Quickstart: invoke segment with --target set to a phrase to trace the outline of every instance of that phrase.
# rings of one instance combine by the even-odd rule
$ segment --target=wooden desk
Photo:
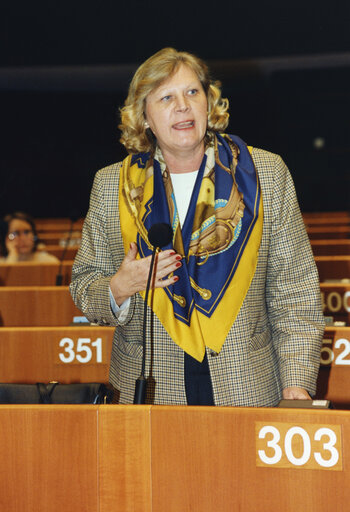
[[[0,263],[0,286],[54,286],[56,282],[56,277],[59,271],[60,264],[56,263],[50,263],[40,264],[31,262],[11,264]],[[63,285],[69,285],[71,280],[71,276],[73,261],[64,261],[62,265]]]
[[[50,245],[58,245],[67,241],[69,233],[67,232],[61,232],[55,231],[53,232],[42,232],[38,234],[39,244]],[[80,244],[82,233],[81,235],[81,231],[75,231],[71,235],[70,240],[77,244]]]
[[[70,219],[66,218],[46,218],[44,219],[36,219],[35,222],[37,232],[60,231],[62,232],[69,231],[71,227],[71,223]],[[83,217],[74,222],[73,227],[74,230],[81,230],[84,222]]]
[[[315,256],[315,261],[318,269],[320,281],[322,282],[328,279],[337,279],[350,278],[350,255],[346,255],[342,256]]]
[[[346,411],[325,411],[293,409],[268,409],[162,406],[0,406],[0,493],[2,510],[16,512],[179,512],[187,511],[220,512],[242,511],[247,512],[298,512],[311,511],[324,512],[346,510],[350,499],[350,413]],[[260,450],[271,458],[279,449],[281,458],[286,458],[287,447],[291,461],[304,457],[309,445],[311,450],[306,460],[316,462],[315,453],[323,461],[336,454],[343,465],[337,470],[314,463],[314,470],[291,464],[283,468],[275,464],[263,467],[259,466]],[[297,428],[287,444],[285,432],[269,449],[266,442],[273,440],[271,434],[258,439],[264,427],[275,427],[278,432],[285,428],[288,434]],[[320,431],[325,428],[320,441],[315,441],[310,430]],[[330,443],[329,432],[334,432],[335,437]],[[326,447],[327,443],[332,445],[332,452]]]
[[[0,287],[0,326],[6,327],[17,326],[67,326],[72,322],[74,316],[82,316],[81,312],[74,304],[70,294],[68,286],[29,286],[27,287]]]
[[[330,224],[340,220],[344,221],[344,223],[350,224],[350,211],[332,211],[326,212],[303,212],[302,215],[306,223],[326,223]]]
[[[328,226],[313,226],[307,227],[307,232],[310,240],[317,239],[339,239],[350,238],[350,225],[340,226],[336,226],[330,225]]]
[[[321,365],[318,380],[316,397],[330,400],[337,409],[350,409],[350,327],[327,327],[325,330],[321,354]]]
[[[320,285],[324,316],[333,316],[335,320],[344,321],[350,325],[350,284],[332,283],[321,283]]]
[[[331,239],[327,240],[321,239],[311,240],[311,245],[314,256],[328,256],[332,255],[335,256],[346,255],[350,255],[350,238],[348,239]]]
[[[108,382],[108,377],[114,329],[113,327],[76,326],[72,327],[37,327],[15,328],[0,328],[0,382],[31,383],[57,381],[62,383],[83,382]]]
[[[307,227],[323,227],[330,228],[334,226],[350,226],[350,212],[344,212],[337,215],[327,216],[321,215],[315,216],[303,215],[304,222]]]
[[[61,260],[64,252],[65,252],[64,261],[70,260],[73,261],[79,248],[79,246],[75,245],[69,245],[65,251],[65,247],[61,245],[57,244],[48,244],[43,247],[43,250],[55,256],[60,260]]]

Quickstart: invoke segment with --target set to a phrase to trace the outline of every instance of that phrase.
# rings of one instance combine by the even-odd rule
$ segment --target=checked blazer
[[[260,180],[264,212],[264,224],[256,271],[240,311],[219,354],[207,349],[207,353],[215,404],[227,406],[276,406],[282,396],[282,388],[296,386],[306,389],[311,395],[315,393],[324,323],[321,305],[318,274],[298,204],[292,179],[286,166],[278,155],[254,148],[252,155]],[[110,381],[119,392],[119,403],[132,403],[136,380],[141,372],[142,344],[143,300],[139,294],[133,295],[126,317],[119,322],[110,308],[109,282],[120,266],[125,255],[122,241],[118,208],[119,172],[121,163],[116,163],[101,170],[96,174],[91,194],[89,210],[83,228],[82,243],[75,260],[70,288],[73,300],[91,322],[116,326],[110,365]],[[147,341],[146,358],[146,376],[151,375],[147,392],[147,402],[157,404],[186,404],[184,377],[184,353],[172,340],[156,316],[152,315],[152,333]]]

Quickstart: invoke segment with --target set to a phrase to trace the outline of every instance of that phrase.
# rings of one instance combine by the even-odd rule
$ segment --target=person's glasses
[[[23,236],[29,238],[29,237],[33,237],[33,231],[29,229],[25,229],[27,230],[21,230],[10,232],[8,235],[9,240],[13,240],[17,238],[22,235]]]

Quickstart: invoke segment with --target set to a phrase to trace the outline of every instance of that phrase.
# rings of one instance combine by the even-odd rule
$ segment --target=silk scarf
[[[262,200],[258,177],[251,155],[251,149],[236,135],[216,135],[206,151],[198,173],[184,225],[180,226],[170,175],[158,149],[153,156],[149,152],[130,155],[123,161],[120,178],[119,203],[121,229],[125,251],[129,250],[130,243],[136,241],[138,246],[138,257],[148,257],[153,251],[147,237],[148,230],[155,223],[162,222],[170,224],[173,229],[173,240],[165,249],[173,249],[183,256],[182,267],[175,273],[180,277],[176,283],[166,288],[155,288],[149,299],[149,304],[175,343],[198,361],[202,361],[207,347],[219,353],[241,307],[255,272],[262,233],[263,217]],[[146,293],[140,292],[143,299]]]

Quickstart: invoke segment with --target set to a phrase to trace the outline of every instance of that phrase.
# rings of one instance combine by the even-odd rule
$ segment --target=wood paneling
[[[35,222],[36,228],[38,232],[59,231],[69,231],[71,228],[71,223],[70,219],[66,218],[47,218],[45,219],[36,219]],[[80,219],[73,223],[73,227],[74,231],[81,230],[83,225],[84,219]]]
[[[331,283],[321,283],[320,285],[323,307],[323,313],[327,316],[333,316],[335,320],[344,321],[349,324],[350,322],[350,278],[349,280],[349,284]]]
[[[280,511],[284,512],[346,510],[350,499],[350,413],[346,411],[264,408],[155,406],[0,406],[0,490],[1,510],[15,512],[54,512],[58,511],[109,512],[178,512],[182,511],[223,512],[241,511],[248,512]],[[262,467],[257,463],[257,449],[261,442],[257,434],[262,425],[280,427],[282,438],[276,442],[285,456],[284,430],[300,425],[308,433],[324,427],[333,428],[338,438],[336,445],[342,466],[341,470],[313,464],[313,470],[298,466],[283,468],[273,465]],[[320,441],[310,438],[311,448],[308,459],[313,458],[317,449],[326,460],[330,438],[324,434]],[[275,449],[267,445],[272,436],[265,439],[265,448],[271,458]],[[301,442],[292,445],[292,450],[305,450],[305,445]]]
[[[322,240],[311,240],[311,245],[313,252],[314,256],[325,256],[336,255],[334,256],[343,255],[350,255],[350,238],[348,239],[336,239]]]
[[[307,232],[310,240],[317,239],[343,239],[350,238],[350,225],[340,226],[336,226],[330,225],[328,226],[313,226],[307,227]]]
[[[56,277],[59,271],[60,265],[57,263],[45,263],[40,264],[31,262],[11,264],[0,263],[0,286],[54,286],[56,282]],[[63,285],[69,285],[71,278],[71,274],[73,261],[64,261],[62,265]]]
[[[321,282],[327,279],[342,279],[350,277],[350,255],[346,255],[342,256],[315,256],[315,260],[319,273],[319,277]]]
[[[136,405],[138,406],[105,406],[99,409],[99,444],[100,460],[99,464],[100,480],[100,512],[148,512],[152,511],[151,462],[151,406]],[[166,506],[162,512],[168,511]]]
[[[57,381],[62,383],[85,382],[108,382],[108,377],[111,351],[114,332],[114,327],[94,327],[86,327],[4,328],[0,328],[0,382],[6,382],[31,383]],[[98,339],[100,348],[91,344]],[[60,347],[60,341],[68,338],[68,343],[63,343]],[[99,349],[101,358],[96,357]],[[83,339],[79,346],[79,339]]]
[[[350,414],[345,412],[316,411],[281,409],[196,408],[176,407],[158,407],[151,410],[152,428],[152,487],[154,512],[200,511],[205,512],[231,512],[237,510],[246,512],[267,511],[281,511],[285,512],[306,511],[328,512],[332,510],[343,510],[350,499],[350,489],[348,485],[350,457],[348,442],[350,438]],[[269,425],[273,422],[321,424],[341,424],[343,436],[343,471],[268,468],[256,467],[255,424],[259,421]]]
[[[73,245],[69,245],[65,251],[65,247],[61,245],[57,244],[50,244],[44,246],[43,250],[55,256],[61,261],[64,253],[64,261],[69,260],[74,260],[74,259],[79,248],[79,246]]]
[[[98,482],[96,470],[98,453],[97,448],[97,409],[93,406],[8,406],[1,405],[0,413],[0,510],[6,512],[98,512]]]
[[[321,356],[322,362],[319,373],[317,387],[317,398],[323,398],[331,401],[335,408],[346,409],[350,409],[350,327],[327,327],[325,330]]]
[[[303,217],[306,222],[313,222],[313,221],[317,222],[321,221],[324,223],[332,223],[340,219],[350,224],[350,211],[322,211],[320,212],[303,212]]]
[[[56,326],[69,325],[73,320],[73,316],[84,316],[81,312],[74,304],[67,286],[47,286],[18,287],[0,287],[0,326]]]

